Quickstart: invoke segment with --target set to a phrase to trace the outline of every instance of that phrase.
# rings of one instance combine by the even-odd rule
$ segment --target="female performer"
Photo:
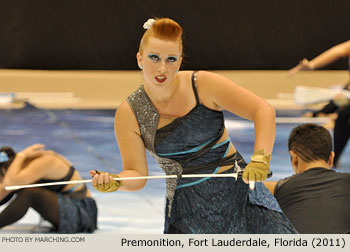
[[[178,179],[167,179],[166,184],[167,195],[164,233],[292,233],[296,232],[282,212],[276,200],[261,183],[257,183],[254,190],[249,190],[248,181],[264,181],[269,173],[269,163],[275,136],[275,110],[262,99],[228,79],[216,74],[204,71],[195,72],[189,71],[179,71],[183,55],[182,28],[178,23],[168,18],[150,19],[144,24],[145,32],[142,38],[137,56],[137,62],[143,73],[144,83],[118,107],[115,117],[115,131],[123,162],[123,171],[116,176],[127,177],[148,176],[145,148],[151,153],[166,174],[178,174]],[[223,109],[255,122],[255,138],[254,153],[248,166],[230,140],[224,124]],[[95,171],[89,171],[93,178],[92,185],[99,191],[114,191],[118,189],[125,191],[137,191],[144,187],[146,180],[128,180],[121,183],[115,181],[111,175]],[[182,174],[205,173],[209,174],[224,173],[231,173],[245,167],[242,179],[224,178],[182,178]]]

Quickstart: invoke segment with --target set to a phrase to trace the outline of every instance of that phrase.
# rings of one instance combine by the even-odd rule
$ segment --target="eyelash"
[[[167,62],[168,62],[172,63],[177,61],[177,57],[171,56],[167,58]]]
[[[160,61],[160,57],[157,55],[153,54],[149,54],[148,57],[153,61]]]
[[[147,56],[153,61],[159,62],[162,59],[158,56],[159,55],[151,54]],[[178,60],[177,57],[173,56],[170,56],[166,58],[166,61],[170,63],[173,63],[177,61]]]

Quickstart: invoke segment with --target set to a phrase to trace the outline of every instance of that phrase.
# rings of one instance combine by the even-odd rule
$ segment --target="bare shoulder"
[[[48,154],[41,156],[41,157],[34,160],[25,168],[29,168],[28,172],[30,171],[33,173],[35,173],[40,176],[40,179],[56,179],[61,178],[67,174],[69,170],[72,165],[66,158],[59,154],[53,151],[52,150],[52,154]],[[77,169],[75,172],[79,175]]]
[[[228,78],[224,76],[213,72],[207,71],[198,71],[196,78],[198,81],[198,83],[204,83],[204,85],[210,85],[217,84],[223,82],[228,82],[232,84],[233,84],[233,81]]]
[[[181,71],[177,73],[177,78],[179,79],[180,83],[185,84],[183,85],[187,87],[187,88],[191,86],[191,84],[192,80],[191,82],[192,75],[194,71],[191,71],[187,70],[185,71]]]
[[[212,80],[216,81],[218,77],[219,78],[224,78],[220,75],[212,72],[200,70],[192,71],[194,70],[187,70],[185,71],[180,71],[178,74],[179,77],[182,81],[182,79],[191,81],[192,76],[196,71],[196,76],[195,74],[196,80],[203,80],[208,81]]]
[[[115,114],[115,129],[128,129],[137,132],[139,132],[139,128],[137,120],[135,115],[127,101],[123,101],[118,107]]]
[[[56,162],[57,159],[58,158],[52,155],[45,155],[45,154],[41,156],[37,158],[36,158],[29,162],[29,163],[25,168],[30,170],[33,172],[38,172],[38,173],[43,175],[51,171],[52,164]]]
[[[57,159],[57,155],[58,155],[57,153],[51,150],[46,150],[48,151],[44,151],[43,155],[39,156],[41,157],[35,158],[35,159],[30,162],[32,163],[45,164],[51,162],[56,159]]]
[[[184,71],[180,71],[176,74],[181,78],[189,79],[187,78],[190,77],[191,77],[194,71],[190,70],[182,70]]]
[[[136,120],[136,118],[133,111],[131,107],[127,101],[123,101],[118,107],[116,110],[115,115],[115,120],[129,120],[133,121],[133,119]]]
[[[46,160],[54,161],[58,159],[59,160],[63,162],[68,166],[72,166],[72,164],[67,158],[60,154],[52,150],[45,150],[44,153],[43,158],[44,156]]]
[[[201,102],[206,106],[212,109],[217,110],[222,110],[222,107],[218,101],[221,97],[231,93],[236,90],[234,89],[240,88],[239,86],[229,79],[221,75],[212,72],[206,71],[198,71],[196,78],[196,83],[197,89]]]
[[[133,115],[133,112],[130,106],[126,100],[124,101],[117,107],[115,115],[117,116],[126,115],[132,113]]]

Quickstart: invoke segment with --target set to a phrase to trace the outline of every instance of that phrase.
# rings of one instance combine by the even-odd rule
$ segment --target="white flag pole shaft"
[[[58,182],[44,183],[25,185],[11,186],[7,186],[6,185],[5,190],[11,191],[9,190],[15,190],[27,188],[40,187],[59,185],[75,184],[88,183],[92,182],[92,179],[88,180],[78,180],[68,181]],[[207,177],[232,177],[236,179],[237,181],[238,173],[232,173],[224,174],[220,173],[218,174],[185,174],[180,177],[186,178]],[[132,177],[128,177],[114,178],[114,180],[119,181],[127,180],[156,179],[177,178],[179,177],[176,175],[162,175],[160,176],[148,176]]]

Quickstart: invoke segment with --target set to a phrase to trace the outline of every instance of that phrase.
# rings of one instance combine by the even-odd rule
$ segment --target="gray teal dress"
[[[256,183],[255,190],[250,190],[248,185],[240,179],[236,180],[232,178],[182,178],[181,174],[208,173],[217,173],[220,167],[224,165],[233,165],[226,173],[231,173],[239,167],[243,168],[247,165],[241,155],[237,152],[232,155],[227,154],[231,142],[229,138],[221,143],[217,143],[224,131],[224,117],[222,112],[210,109],[200,104],[195,84],[196,72],[192,76],[192,85],[197,104],[188,114],[175,120],[169,124],[159,129],[157,127],[159,120],[159,114],[142,86],[130,95],[127,100],[137,119],[140,128],[141,136],[147,149],[167,175],[178,174],[178,179],[167,179],[166,183],[167,197],[166,201],[164,233],[188,233],[192,234],[209,233],[296,233],[294,228],[282,212],[276,200],[262,183]]]

